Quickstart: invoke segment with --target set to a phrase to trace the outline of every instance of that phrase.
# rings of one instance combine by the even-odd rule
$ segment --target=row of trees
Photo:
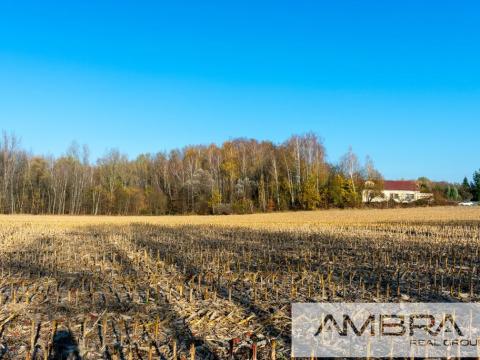
[[[418,182],[422,191],[433,193],[435,198],[438,202],[443,200],[456,202],[461,201],[480,201],[480,170],[473,173],[471,182],[466,176],[461,183],[435,182],[430,181],[428,178],[422,177],[418,179]]]
[[[190,146],[167,153],[143,154],[132,160],[114,149],[93,164],[89,160],[88,148],[73,144],[64,155],[58,158],[32,155],[21,148],[17,137],[3,133],[0,143],[0,211],[4,213],[59,214],[120,214],[233,213],[356,206],[360,203],[362,187],[366,180],[381,180],[380,175],[369,158],[362,167],[357,157],[350,148],[337,165],[326,163],[324,146],[317,136],[311,133],[291,137],[282,144],[246,139],[228,141],[219,146]]]

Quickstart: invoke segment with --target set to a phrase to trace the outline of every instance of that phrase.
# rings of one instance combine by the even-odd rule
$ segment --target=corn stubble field
[[[0,216],[0,359],[284,359],[290,357],[290,303],[297,302],[344,301],[349,302],[480,301],[479,274],[480,208],[418,208],[391,210],[347,210],[218,217],[183,216],[173,217],[96,217]]]

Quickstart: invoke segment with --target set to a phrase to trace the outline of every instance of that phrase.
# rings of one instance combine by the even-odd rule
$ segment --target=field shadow
[[[52,350],[49,359],[54,360],[81,360],[78,344],[75,338],[72,333],[68,330],[59,330],[54,333],[53,339]]]
[[[133,302],[131,298],[121,299],[117,296],[117,301],[113,301],[115,293],[104,274],[98,269],[75,271],[76,263],[72,264],[71,271],[64,269],[52,267],[44,263],[39,254],[39,244],[45,244],[45,239],[40,237],[1,258],[0,259],[0,271],[4,274],[16,279],[19,287],[24,290],[12,292],[15,287],[4,284],[0,289],[2,304],[8,303],[29,304],[28,313],[36,317],[40,316],[52,320],[64,316],[68,318],[74,318],[80,315],[86,317],[93,312],[101,313],[128,314],[145,313],[144,304]],[[202,337],[194,335],[186,323],[185,319],[176,312],[172,305],[163,301],[155,302],[156,310],[159,314],[169,314],[165,318],[171,319],[162,325],[170,330],[177,341],[178,351],[189,349],[190,344],[196,344],[198,359],[218,360],[219,358]],[[121,276],[142,278],[143,274],[142,270],[137,268],[125,252],[109,240],[102,227],[83,228],[83,230],[74,234],[89,236],[94,234],[99,246],[96,252],[108,254],[105,261],[112,261],[112,256],[119,268],[110,270],[119,272]],[[69,330],[63,330],[55,333],[49,359],[63,359],[67,360],[80,359],[80,353],[78,345],[73,333]],[[77,288],[93,283],[95,292],[101,296],[93,302],[79,301],[77,305],[72,298],[71,303],[55,302],[55,293],[61,287],[63,296],[72,289]],[[36,303],[32,302],[33,296],[24,286],[30,283],[41,283],[47,279],[55,279],[57,285],[52,288],[45,286],[43,295],[48,299]],[[157,358],[166,359],[165,355],[160,352],[160,345],[144,329],[141,338],[148,342],[154,349]],[[137,288],[138,294],[154,294],[157,290],[139,281]],[[123,346],[117,341],[114,347],[116,353],[125,359]],[[4,348],[0,346],[0,359],[10,355],[12,349]],[[139,360],[146,357],[140,353],[138,344],[132,343],[134,352]],[[112,358],[108,346],[103,346],[103,358]],[[111,292],[112,301],[105,301],[106,291]],[[106,342],[100,336],[98,343]],[[37,351],[32,355],[38,357],[39,352]]]
[[[255,315],[264,328],[269,337],[283,340],[284,344],[289,345],[291,341],[288,330],[287,332],[269,323],[269,320],[273,312],[263,309],[253,302],[249,297],[243,296],[240,291],[229,295],[229,289],[225,286],[220,284],[216,284],[215,290],[218,296],[224,300],[231,300],[237,305]],[[145,235],[140,232],[133,232],[134,242],[143,249],[150,251],[158,252],[159,256],[168,256],[174,259],[176,268],[180,271],[185,271],[188,278],[194,275],[198,275],[203,273],[202,269],[194,265],[192,261],[187,256],[181,255],[180,251],[172,251],[172,249],[166,249],[162,247],[162,243],[149,239],[145,236],[135,236],[139,234]],[[173,229],[161,227],[158,231],[166,232],[172,234]],[[207,287],[211,286],[206,281],[203,276],[200,281],[201,285]],[[183,232],[179,233],[183,236],[187,235]],[[180,234],[175,233],[176,237]]]
[[[173,332],[175,340],[179,341],[178,346],[188,350],[190,344],[194,344],[196,348],[198,358],[208,360],[220,360],[218,356],[204,339],[200,336],[194,335],[187,323],[185,318],[178,313],[171,304],[165,301],[160,302],[157,298],[155,304],[158,312],[165,315],[170,314],[170,319],[167,323],[163,325]],[[109,242],[109,248],[118,260],[121,265],[121,272],[127,274],[135,273],[139,277],[146,276],[141,269],[135,266],[134,262],[129,258],[125,252],[112,242]],[[142,284],[137,284],[137,288],[141,294],[155,294],[158,290],[148,285]],[[144,336],[148,338],[156,353],[159,358],[166,358],[160,351],[157,343],[152,339],[148,333],[144,331]]]
[[[332,247],[358,265],[357,272],[368,283],[367,296],[375,296],[375,286],[379,286],[381,294],[385,294],[389,286],[390,296],[384,301],[400,301],[396,292],[401,290],[402,294],[406,292],[414,299],[421,301],[451,302],[456,300],[432,287],[416,290],[415,283],[426,280],[430,281],[434,274],[431,269],[424,269],[420,272],[408,274],[406,278],[398,281],[394,267],[369,263],[375,253],[382,253],[368,238],[360,238],[344,239],[326,234],[305,234],[280,231],[246,230],[237,228],[225,229],[207,226],[202,227],[190,225],[172,227],[159,225],[134,224],[131,231],[133,242],[151,254],[155,254],[176,266],[177,270],[186,274],[188,278],[207,273],[209,269],[192,260],[192,252],[212,254],[219,250],[232,251],[237,261],[241,262],[245,251],[252,255],[252,264],[242,264],[254,271],[286,271],[280,267],[288,265],[292,268],[300,268],[304,264],[302,258],[296,255],[300,250],[309,249],[316,252],[317,246],[325,249]],[[226,285],[215,282],[215,291],[220,298],[230,300],[256,315],[270,337],[282,339],[287,345],[291,341],[289,332],[271,324],[272,308],[258,306],[249,295],[245,296],[245,291],[251,289],[251,285],[240,279],[238,289],[232,294]],[[403,248],[399,247],[395,249],[398,263],[401,267],[411,261],[410,255],[415,249],[411,246]],[[335,279],[343,278],[344,266],[332,266],[331,271]],[[274,248],[271,262],[278,264],[273,268],[261,255]],[[324,262],[312,265],[330,270],[330,259],[326,258]],[[212,282],[208,283],[203,276],[199,282],[207,288],[212,286]],[[355,252],[363,247],[363,258]],[[235,244],[234,239],[242,239],[243,245]],[[454,277],[445,277],[446,281],[455,281]],[[328,256],[337,256],[334,251]],[[354,292],[360,289],[351,286]]]

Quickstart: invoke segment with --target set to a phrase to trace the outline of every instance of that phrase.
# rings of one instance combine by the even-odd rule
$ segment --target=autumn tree
[[[354,153],[352,147],[350,146],[347,153],[343,155],[340,161],[340,167],[344,175],[348,177],[350,181],[350,185],[352,188],[355,195],[357,192],[355,183],[357,179],[357,175],[359,174],[360,167],[357,155]]]

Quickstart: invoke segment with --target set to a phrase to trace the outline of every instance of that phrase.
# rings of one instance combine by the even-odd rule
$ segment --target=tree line
[[[173,150],[167,153],[142,154],[132,160],[117,150],[110,151],[94,163],[90,163],[88,147],[74,144],[60,157],[33,155],[21,148],[18,138],[3,132],[0,142],[0,212],[5,213],[57,214],[103,214],[118,215],[141,214],[218,214],[259,212],[336,207],[352,207],[360,204],[362,187],[367,179],[381,183],[381,176],[368,157],[362,166],[351,148],[337,164],[329,164],[325,158],[325,149],[319,137],[312,133],[292,136],[281,144],[251,139],[237,139],[225,142],[221,145],[196,145]]]
[[[441,181],[434,182],[425,177],[418,178],[417,182],[422,192],[433,193],[436,204],[444,204],[448,202],[452,203],[462,201],[480,201],[480,170],[473,172],[471,181],[466,176],[461,183],[452,183]]]

